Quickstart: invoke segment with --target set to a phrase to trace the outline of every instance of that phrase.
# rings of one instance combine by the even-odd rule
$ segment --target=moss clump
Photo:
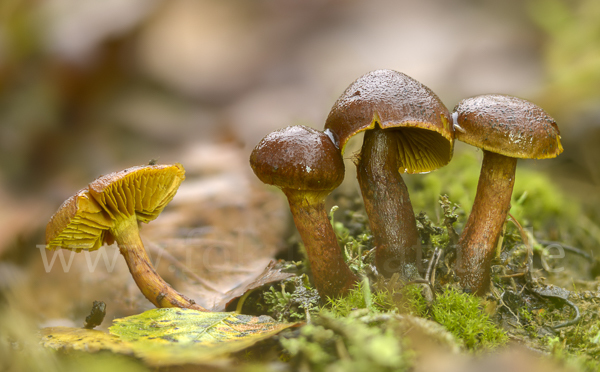
[[[271,316],[279,321],[293,322],[310,320],[312,313],[318,312],[318,305],[320,301],[320,297],[316,289],[311,287],[305,274],[297,277],[293,277],[282,282],[279,286],[270,286],[262,295],[265,309]]]
[[[472,295],[460,292],[453,288],[447,287],[445,291],[438,295],[436,300],[432,307],[432,318],[441,324],[458,339],[462,341],[467,348],[472,350],[483,349],[491,349],[506,344],[508,338],[505,332],[499,328],[490,320],[488,315],[482,309],[482,304],[480,299]]]
[[[330,316],[341,318],[347,317],[358,309],[368,309],[372,314],[395,313],[406,314],[428,318],[438,322],[457,338],[461,344],[470,350],[476,350],[492,349],[505,344],[508,339],[506,333],[494,323],[482,309],[483,305],[479,298],[446,286],[443,291],[437,295],[436,299],[430,304],[422,294],[423,287],[418,285],[408,285],[398,290],[390,290],[389,286],[370,294],[372,298],[370,305],[365,295],[364,283],[350,291],[347,297],[338,299],[330,299],[324,310]]]
[[[302,327],[299,337],[281,340],[281,344],[289,355],[291,364],[295,366],[294,370],[331,371],[408,371],[412,362],[412,353],[408,350],[404,336],[407,326],[401,319],[391,317],[383,319],[374,317],[364,313],[355,311],[344,317],[336,317],[323,312],[313,323]]]
[[[372,243],[372,236],[368,228],[368,221],[363,213],[358,212],[346,211],[342,217],[343,222],[335,220],[334,215],[338,208],[337,206],[333,206],[329,214],[330,220],[339,244],[342,248],[346,262],[352,271],[356,273],[364,272],[367,263],[364,256],[368,252],[373,248]]]

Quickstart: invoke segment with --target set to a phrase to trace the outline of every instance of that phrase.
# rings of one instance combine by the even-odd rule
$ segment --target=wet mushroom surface
[[[455,108],[453,115],[455,122],[457,139],[471,145],[482,149],[484,155],[476,194],[471,213],[458,242],[457,258],[454,266],[462,286],[476,294],[482,295],[489,289],[491,262],[510,207],[510,202],[515,180],[515,172],[518,159],[543,159],[557,157],[563,150],[560,140],[560,132],[554,119],[538,106],[528,101],[519,98],[503,95],[482,95],[462,100]]]
[[[306,248],[315,285],[322,297],[338,297],[346,294],[356,283],[358,279],[350,270],[345,262],[325,208],[325,199],[344,179],[344,164],[339,150],[330,137],[325,133],[303,126],[291,126],[271,133],[261,140],[251,154],[250,163],[254,172],[261,181],[279,187],[287,197],[294,221]]]
[[[417,257],[420,243],[413,209],[406,186],[400,173],[426,173],[443,166],[451,160],[453,151],[453,128],[448,111],[437,95],[424,85],[402,73],[391,70],[376,70],[363,75],[351,84],[333,105],[325,124],[325,131],[330,131],[343,151],[350,138],[365,131],[362,148],[356,164],[359,184],[376,246],[376,263],[378,271],[387,277],[396,272],[409,279],[419,275]]]

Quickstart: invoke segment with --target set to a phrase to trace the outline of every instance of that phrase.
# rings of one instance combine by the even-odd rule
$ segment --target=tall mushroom
[[[116,241],[134,279],[144,296],[157,307],[172,307],[189,308],[204,311],[208,311],[175,290],[161,278],[152,265],[139,235],[138,222],[147,223],[155,219],[172,199],[185,176],[185,172],[182,164],[166,165],[139,166],[102,176],[64,202],[58,210],[51,218],[46,229],[46,248],[52,250],[62,248],[77,251],[86,250],[90,251],[98,249],[105,243]]]
[[[425,173],[446,165],[451,159],[453,151],[453,128],[448,110],[437,96],[427,87],[406,75],[392,70],[377,70],[363,75],[351,84],[333,105],[324,127],[333,133],[343,153],[349,139],[360,132],[365,132],[362,149],[357,164],[358,178],[376,248],[375,258],[378,271],[387,277],[398,271],[405,277],[412,277],[416,271],[419,240],[414,213],[407,189],[400,173]]]
[[[287,197],[294,221],[306,248],[315,285],[322,297],[337,297],[346,293],[355,283],[357,279],[345,262],[325,208],[325,199],[344,179],[344,164],[339,150],[328,136],[322,132],[303,126],[291,126],[271,133],[261,140],[251,154],[250,163],[255,174],[262,182],[280,188]]]
[[[515,171],[518,158],[533,159],[555,158],[563,151],[558,127],[553,118],[537,105],[519,98],[503,95],[482,95],[462,100],[455,108],[453,114],[456,139],[483,149],[483,161],[475,199],[471,213],[458,242],[458,252],[454,267],[463,287],[478,295],[482,295],[489,289],[491,263],[501,230],[510,207],[510,202],[515,179]]]

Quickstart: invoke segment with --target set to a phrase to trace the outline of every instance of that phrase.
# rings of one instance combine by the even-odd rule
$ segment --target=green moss
[[[466,150],[455,154],[451,163],[425,176],[406,177],[411,193],[411,201],[416,212],[423,211],[430,216],[437,216],[439,221],[443,219],[438,206],[439,195],[448,194],[452,200],[462,207],[457,210],[459,217],[459,222],[465,223],[465,218],[470,212],[475,196],[481,165],[481,153],[474,150],[470,152]],[[573,227],[576,223],[580,209],[579,205],[567,197],[549,177],[543,173],[527,168],[526,164],[518,164],[511,204],[511,212],[524,226],[531,226],[535,229],[541,229]]]
[[[320,299],[318,292],[309,284],[308,279],[304,274],[297,277],[293,277],[284,281],[277,286],[271,286],[262,294],[266,312],[279,321],[294,322],[299,321],[310,320],[311,314],[318,312],[318,306]]]
[[[455,289],[447,287],[445,291],[437,296],[436,300],[432,308],[432,318],[441,324],[458,339],[462,341],[467,348],[472,350],[487,349],[491,349],[505,344],[508,339],[506,333],[494,324],[482,310],[482,304],[479,298],[466,293],[462,293]]]
[[[330,221],[338,240],[338,244],[342,247],[345,259],[351,270],[357,273],[363,272],[365,268],[364,254],[372,248],[372,236],[367,226],[368,222],[364,215],[358,212],[352,211],[344,211],[343,222],[335,220],[335,213],[338,209],[338,206],[333,206],[329,214]]]
[[[367,308],[367,301],[365,298],[365,290],[364,283],[359,283],[355,288],[351,289],[345,297],[337,298],[328,298],[326,303],[322,310],[332,316],[341,318],[349,315],[354,310]]]
[[[345,317],[337,317],[324,313],[312,324],[307,325],[301,329],[299,337],[281,340],[281,344],[290,356],[290,361],[297,370],[325,371],[408,371],[412,361],[412,353],[407,349],[405,339],[402,334],[406,332],[406,326],[401,319],[393,318],[379,319],[371,317],[360,312],[354,312]]]

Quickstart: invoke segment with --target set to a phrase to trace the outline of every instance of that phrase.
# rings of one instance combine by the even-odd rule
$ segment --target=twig
[[[559,324],[551,327],[552,329],[556,329],[572,325],[576,323],[580,320],[580,312],[578,307],[572,302],[567,299],[561,299],[564,301],[572,308],[573,308],[576,314],[574,319]]]
[[[428,267],[425,278],[425,280],[429,280],[434,261],[435,256],[438,250],[438,247],[436,247],[434,253],[433,253],[430,261]]]
[[[511,220],[519,230],[521,237],[523,242],[527,248],[527,270],[524,274],[528,282],[531,282],[533,279],[531,274],[533,266],[533,253],[532,244],[530,244],[528,235],[525,232],[522,226],[514,216],[509,212],[508,214]]]
[[[442,254],[442,251],[436,248],[436,249],[435,253],[434,251],[435,261],[433,266],[434,268],[432,272],[430,282],[433,289],[433,285],[434,287],[436,276],[436,269],[440,258]],[[437,252],[437,256],[436,254]]]
[[[566,251],[579,255],[587,259],[591,259],[593,258],[591,254],[578,248],[572,246],[566,245],[560,242],[554,241],[538,240],[538,243],[545,245],[557,245],[561,247]]]
[[[516,277],[523,276],[527,273],[525,272],[522,272],[518,273],[510,274],[499,276],[498,277],[498,278],[503,279],[508,278],[512,278]]]

